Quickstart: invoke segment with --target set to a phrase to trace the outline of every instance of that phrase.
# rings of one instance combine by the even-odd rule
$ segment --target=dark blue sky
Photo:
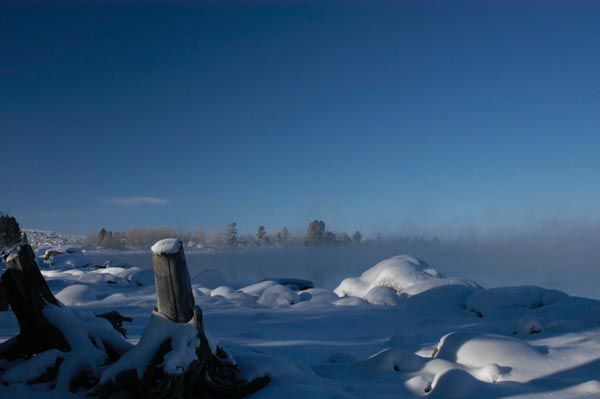
[[[84,233],[105,226],[118,230],[134,226],[217,227],[236,220],[242,231],[253,231],[260,222],[271,228],[303,228],[310,219],[323,218],[333,229],[359,229],[366,232],[445,231],[461,225],[488,229],[511,225],[523,226],[549,218],[587,220],[600,218],[600,93],[600,41],[600,3],[586,2],[426,2],[219,2],[171,5],[111,4],[45,6],[6,0],[0,3],[0,118],[3,180],[0,208],[13,214],[26,226]]]

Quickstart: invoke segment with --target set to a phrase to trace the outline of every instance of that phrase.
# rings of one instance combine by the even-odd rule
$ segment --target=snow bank
[[[181,241],[176,238],[167,238],[157,242],[151,247],[151,251],[155,254],[159,255],[164,254],[174,254],[178,252],[183,245]]]

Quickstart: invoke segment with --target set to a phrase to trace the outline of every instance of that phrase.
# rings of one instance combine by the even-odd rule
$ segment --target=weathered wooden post
[[[166,316],[171,320],[176,322],[183,323],[190,321],[194,314],[194,299],[191,286],[191,281],[187,267],[182,242],[173,238],[159,241],[151,247],[152,257],[155,275],[155,283],[157,299],[156,309],[160,313]]]

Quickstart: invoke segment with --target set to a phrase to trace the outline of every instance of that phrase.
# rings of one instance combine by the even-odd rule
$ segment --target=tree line
[[[4,213],[0,212],[0,249],[5,247],[9,247],[14,245],[22,241],[27,241],[27,236],[21,232],[20,226],[15,217],[9,215]]]
[[[210,233],[200,229],[192,231],[167,228],[134,228],[122,232],[112,231],[103,227],[98,233],[89,233],[84,242],[84,247],[91,248],[120,249],[146,248],[163,238],[172,237],[179,238],[187,247],[206,248],[226,248],[230,249],[260,247],[309,246],[317,247],[361,244],[363,235],[358,231],[350,234],[344,232],[330,231],[326,229],[325,221],[315,220],[309,223],[305,233],[292,232],[285,226],[279,230],[268,231],[264,225],[259,225],[255,234],[239,234],[237,222],[229,223],[224,229]]]

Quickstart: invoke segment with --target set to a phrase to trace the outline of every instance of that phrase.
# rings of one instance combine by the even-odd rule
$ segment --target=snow
[[[180,250],[183,245],[181,241],[176,238],[168,238],[159,241],[152,245],[151,250],[154,254],[160,255],[165,254],[175,254]]]
[[[263,291],[260,297],[257,302],[260,305],[271,307],[275,308],[285,306],[292,305],[300,301],[299,295],[294,291],[287,287],[282,285],[273,285]]]
[[[473,311],[478,312],[484,315],[496,314],[501,311],[506,310],[510,311],[515,308],[533,309],[557,303],[569,299],[568,295],[562,292],[555,290],[550,290],[539,287],[531,286],[523,286],[519,287],[502,287],[483,290],[475,292],[467,298],[466,303],[467,307]]]
[[[444,278],[445,277],[421,260],[407,255],[400,255],[382,261],[363,273],[360,277],[346,279],[333,291],[340,296],[349,296],[364,297],[373,287],[387,287],[392,289],[399,293],[411,286],[416,284]]]
[[[135,370],[139,378],[143,377],[143,373],[163,342],[170,340],[171,349],[164,357],[162,365],[165,374],[182,374],[196,358],[196,350],[200,344],[196,327],[192,322],[184,324],[174,322],[157,312],[153,312],[149,322],[144,331],[142,338],[138,344],[102,373],[100,379],[100,384],[113,380],[119,374],[127,370]]]
[[[233,357],[247,379],[269,373],[272,379],[266,388],[254,394],[251,398],[421,398],[425,397],[474,399],[489,398],[538,399],[549,397],[575,399],[600,397],[600,301],[570,296],[564,292],[531,286],[484,288],[467,279],[446,277],[422,261],[410,256],[396,256],[366,268],[360,277],[343,279],[334,291],[322,287],[302,289],[304,282],[283,277],[251,282],[230,281],[218,270],[206,269],[192,279],[197,304],[204,312],[204,327]],[[172,348],[163,365],[165,372],[177,375],[189,365],[198,342],[192,325],[182,327],[151,311],[155,303],[152,274],[146,263],[135,267],[121,267],[64,269],[60,267],[42,271],[60,302],[70,306],[60,312],[49,306],[48,314],[52,321],[68,328],[74,317],[87,321],[84,331],[73,330],[67,338],[84,357],[68,367],[73,371],[104,361],[89,343],[88,332],[113,328],[104,320],[93,317],[94,313],[116,310],[135,319],[126,326],[131,343],[140,343],[110,367],[102,369],[101,379],[106,382],[128,367],[141,372],[149,362],[150,353],[167,337],[172,339]],[[0,363],[0,381],[11,385],[0,385],[0,397],[37,397],[51,387],[43,384],[33,386],[23,385],[66,354],[58,351],[49,351],[37,356],[34,362],[15,366],[4,372],[6,364]],[[11,312],[0,312],[0,340],[8,339],[19,330]],[[53,397],[70,397],[62,389]],[[86,396],[83,391],[73,395],[80,398]]]

